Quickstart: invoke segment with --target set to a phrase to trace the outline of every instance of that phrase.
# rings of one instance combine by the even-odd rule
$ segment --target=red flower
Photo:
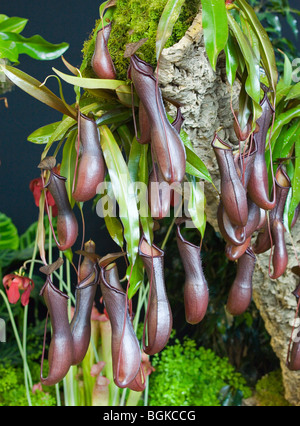
[[[39,203],[42,191],[43,191],[43,184],[42,179],[40,176],[39,178],[33,179],[30,183],[29,187],[33,194],[34,200],[37,207],[39,207]],[[52,213],[53,217],[56,217],[58,213],[57,207],[53,198],[51,194],[47,189],[46,191],[46,195],[49,207],[51,206],[52,208]]]
[[[8,274],[3,279],[3,284],[7,294],[8,299],[11,304],[16,304],[20,298],[20,291],[23,291],[21,298],[21,303],[24,307],[28,305],[31,292],[34,288],[34,281],[26,277],[13,274]]]

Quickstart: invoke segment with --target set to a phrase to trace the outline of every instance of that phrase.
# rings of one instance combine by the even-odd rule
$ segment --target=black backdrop
[[[51,122],[59,121],[62,117],[59,113],[42,104],[16,88],[8,95],[9,109],[5,109],[3,103],[0,104],[0,210],[12,218],[20,232],[24,232],[31,223],[37,219],[38,211],[34,204],[32,195],[29,189],[29,182],[40,174],[37,168],[41,153],[41,148],[26,141],[28,135],[36,129]],[[82,58],[81,53],[83,41],[87,39],[99,14],[100,0],[85,0],[81,2],[74,0],[53,0],[49,1],[33,0],[22,1],[10,0],[1,0],[0,13],[28,18],[29,22],[26,28],[22,34],[28,37],[38,33],[53,43],[67,42],[71,45],[64,57],[75,66],[79,66]],[[42,62],[33,60],[25,55],[20,56],[20,68],[24,71],[42,81],[51,73],[51,67],[54,66],[62,71],[66,70],[60,59],[49,62]],[[105,247],[100,251],[107,252],[107,245],[112,244],[103,231],[100,232],[103,222],[86,205],[85,210],[87,221],[87,238],[93,237],[96,241],[101,232],[105,239]],[[71,103],[75,100],[72,86],[64,84],[64,91],[66,99]],[[57,83],[55,79],[50,79],[46,85],[57,93]],[[298,42],[287,27],[284,34],[294,43]],[[299,0],[292,0],[291,5],[297,8]]]
[[[12,92],[7,94],[9,109],[4,108],[4,104],[0,103],[0,158],[1,162],[0,173],[0,211],[12,218],[20,233],[24,232],[38,217],[38,209],[35,205],[32,194],[29,189],[29,182],[41,174],[37,168],[43,148],[27,141],[27,136],[40,127],[49,123],[61,120],[61,114],[32,98],[18,88],[14,88]],[[70,46],[65,55],[66,59],[75,66],[80,66],[82,58],[81,52],[83,43],[88,37],[95,24],[95,20],[99,18],[99,6],[103,1],[87,0],[83,2],[67,0],[54,0],[48,1],[32,0],[28,1],[1,0],[0,12],[9,16],[18,16],[28,18],[29,22],[22,35],[29,37],[35,34],[39,34],[52,43],[68,42]],[[86,220],[86,239],[92,238],[96,241],[100,254],[105,254],[114,248],[114,244],[103,228],[104,222],[91,211],[91,204],[87,203],[84,209]],[[42,82],[52,71],[52,67],[68,72],[60,59],[45,62],[33,60],[25,55],[21,55],[19,68]],[[64,84],[64,94],[67,102],[73,103],[75,98],[72,85]],[[58,87],[55,79],[50,79],[46,86],[58,94]]]

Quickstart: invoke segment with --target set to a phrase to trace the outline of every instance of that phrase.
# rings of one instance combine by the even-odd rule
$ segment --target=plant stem
[[[146,387],[144,393],[144,406],[148,406],[149,394],[149,376],[147,376],[146,381]]]
[[[49,247],[48,258],[48,262],[51,266],[53,260],[52,251],[52,235],[51,228],[49,225],[48,242]],[[56,396],[57,406],[61,406],[61,401],[59,388],[59,384],[56,384],[55,387],[56,392]],[[49,211],[51,218],[52,221],[52,208],[50,205]],[[52,281],[52,277],[51,275],[51,279]]]
[[[30,388],[32,389],[33,384],[32,381],[31,374],[28,374],[29,368],[28,371],[26,367],[27,363],[27,338],[28,318],[28,305],[24,307],[23,330],[23,350],[24,356],[23,363],[24,367],[24,381],[26,390],[27,398],[29,406],[32,406],[30,394]],[[32,258],[32,262],[30,268],[29,275],[29,279],[32,279],[33,275],[34,264],[34,260],[36,259],[38,243],[37,245],[37,234],[36,236],[35,243]],[[25,362],[24,360],[26,360],[26,364],[25,366]]]
[[[10,319],[12,326],[19,351],[23,361],[29,377],[31,377],[29,369],[26,358],[25,359],[22,344],[17,328],[12,311],[9,303],[7,298],[5,294],[2,290],[0,290],[0,294],[2,297],[5,303]]]
[[[77,400],[76,396],[78,393],[76,388],[75,390],[75,379],[74,381],[77,371],[77,367],[73,366],[72,365],[66,377],[66,381],[68,392],[69,398],[70,396],[69,402],[70,406],[77,406]],[[67,258],[66,263],[66,271],[67,283],[68,295],[72,294],[71,287],[71,265],[69,260]],[[69,320],[71,320],[71,300],[69,297],[68,304],[68,310]]]
[[[134,391],[131,390],[129,393],[126,404],[126,406],[131,406],[129,407],[137,406],[139,401],[141,398],[142,392],[138,392]]]
[[[175,214],[172,222],[168,229],[167,233],[163,241],[161,248],[161,250],[164,250],[167,243],[173,227],[176,221],[177,217],[179,213],[182,209],[182,208],[184,201],[184,199],[178,208]]]
[[[123,389],[120,402],[119,406],[123,407],[125,404],[125,402],[127,390],[126,388],[124,389]]]

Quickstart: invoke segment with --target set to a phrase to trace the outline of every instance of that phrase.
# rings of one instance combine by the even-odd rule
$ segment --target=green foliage
[[[251,393],[250,389],[247,387],[245,379],[240,375],[228,361],[228,359],[216,356],[213,351],[204,349],[203,347],[197,348],[195,341],[186,338],[182,344],[176,339],[173,346],[167,346],[165,350],[159,355],[154,356],[152,363],[155,369],[150,378],[149,404],[152,406],[222,406],[221,400],[222,390],[229,385],[232,395],[238,391],[242,392],[244,398],[250,397]]]
[[[26,390],[24,384],[24,376],[23,372],[21,368],[15,368],[8,364],[0,364],[0,406],[28,406],[28,403],[26,395]],[[56,406],[55,398],[49,394],[38,390],[36,392],[31,394],[32,404],[34,406]]]
[[[34,222],[23,234],[19,236],[16,227],[8,217],[1,213],[0,214],[0,268],[8,268],[11,264],[29,259],[32,255],[35,243],[37,228],[37,222]],[[49,231],[49,222],[45,219],[45,227],[47,234]],[[54,229],[56,230],[57,219],[54,217],[53,222]],[[53,246],[56,244],[53,241]],[[46,246],[47,250],[48,246]]]
[[[259,406],[290,406],[289,402],[284,398],[284,387],[283,383],[281,370],[276,370],[266,375],[260,380],[258,382],[256,386],[256,397]]]
[[[57,58],[63,54],[67,50],[69,46],[67,43],[63,43],[55,45],[50,43],[38,35],[28,38],[26,38],[20,35],[29,20],[17,17],[9,17],[1,13],[0,18],[0,59],[7,59],[11,62],[18,63],[19,55],[21,54],[25,54],[37,60],[52,60]]]
[[[262,2],[259,0],[250,0],[250,3],[254,9],[259,19],[263,24],[272,42],[277,56],[279,69],[282,70],[282,61],[278,50],[284,51],[291,61],[299,55],[299,49],[297,49],[297,44],[286,38],[284,34],[282,22],[285,20],[290,27],[296,40],[299,34],[298,21],[299,10],[291,8],[288,0],[269,0]]]
[[[127,80],[127,72],[129,61],[123,57],[127,43],[133,43],[145,38],[149,39],[139,50],[139,57],[155,67],[156,63],[156,33],[159,22],[167,0],[150,0],[146,2],[142,2],[139,0],[118,0],[115,12],[113,18],[113,25],[111,35],[108,46],[117,71],[117,78],[123,80]],[[179,19],[174,26],[172,35],[168,41],[166,47],[172,46],[182,38],[191,24],[199,9],[200,4],[200,0],[189,0],[183,5]],[[92,37],[89,41],[85,43],[83,54],[91,59],[94,49],[94,41]],[[93,76],[91,68],[88,68],[85,74]],[[96,28],[98,28],[99,20],[96,24]]]

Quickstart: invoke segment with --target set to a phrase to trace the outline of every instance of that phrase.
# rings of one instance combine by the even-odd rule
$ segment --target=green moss
[[[289,402],[284,398],[284,387],[283,383],[281,370],[277,370],[268,374],[258,381],[256,388],[256,398],[258,402],[259,406],[290,406]]]
[[[197,348],[195,341],[187,338],[182,345],[177,339],[173,345],[167,346],[160,354],[153,357],[152,361],[155,371],[150,375],[149,398],[149,405],[154,406],[220,406],[224,404],[222,394],[226,388],[227,396],[227,405],[230,405],[229,400],[229,393],[230,395],[231,405],[238,405],[236,395],[239,395],[239,401],[242,402],[242,397],[246,398],[252,395],[251,390],[247,387],[245,379],[237,372],[227,359],[218,357],[213,351],[202,348],[204,347]]]
[[[7,363],[5,364],[0,364],[0,406],[28,406],[28,401],[26,395],[26,389],[24,383],[24,374],[22,369],[18,367],[14,367]],[[30,394],[31,400],[33,406],[55,406],[56,404],[55,398],[47,392],[38,391]],[[39,375],[38,373],[37,377],[36,384],[38,381]]]
[[[124,58],[125,44],[137,42],[143,38],[148,38],[148,40],[138,51],[139,56],[154,67],[156,66],[156,33],[158,24],[167,0],[118,0],[114,15],[111,35],[108,46],[117,71],[117,78],[123,80],[127,80],[127,72],[129,60]],[[182,38],[191,24],[199,9],[200,5],[200,0],[187,0],[183,6],[180,17],[174,27],[172,36],[169,40],[166,47],[172,46]],[[87,66],[84,73],[87,78],[94,75],[89,65],[93,54],[95,44],[93,40],[93,32],[89,40],[85,43],[83,51]],[[98,27],[99,21],[98,21],[95,28]]]

